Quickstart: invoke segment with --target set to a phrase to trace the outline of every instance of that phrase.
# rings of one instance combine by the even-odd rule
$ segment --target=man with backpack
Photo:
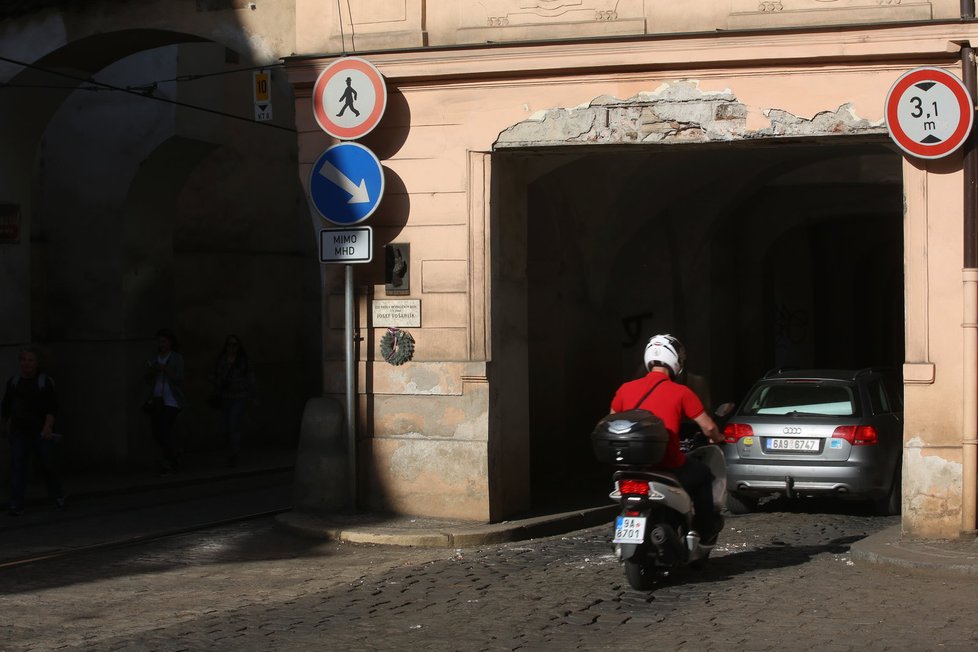
[[[56,436],[53,431],[58,405],[52,379],[40,371],[40,352],[34,347],[25,347],[19,353],[20,373],[8,379],[0,410],[0,431],[9,438],[11,449],[11,495],[8,513],[12,516],[23,514],[27,480],[28,458],[32,453],[39,462],[46,477],[49,496],[60,510],[64,508],[64,497],[56,462]]]

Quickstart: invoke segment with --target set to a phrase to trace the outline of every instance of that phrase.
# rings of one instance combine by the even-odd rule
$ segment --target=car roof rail
[[[892,367],[880,366],[873,366],[860,369],[855,371],[853,375],[853,379],[863,375],[878,373],[888,373],[893,371]]]
[[[796,365],[791,366],[785,366],[773,368],[766,372],[763,377],[767,378],[775,376],[787,371],[792,371],[800,369],[800,367]]]

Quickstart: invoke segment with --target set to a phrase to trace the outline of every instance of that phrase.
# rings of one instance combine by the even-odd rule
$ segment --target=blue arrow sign
[[[383,170],[377,157],[367,148],[357,143],[347,142],[328,147],[318,158],[312,169],[309,186],[310,196],[316,209],[324,219],[339,225],[352,225],[364,221],[377,209],[384,191],[384,179]]]

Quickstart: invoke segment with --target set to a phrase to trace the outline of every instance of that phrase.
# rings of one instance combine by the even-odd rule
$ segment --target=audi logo
[[[783,434],[790,435],[798,435],[802,433],[802,429],[799,427],[785,427],[783,430]]]

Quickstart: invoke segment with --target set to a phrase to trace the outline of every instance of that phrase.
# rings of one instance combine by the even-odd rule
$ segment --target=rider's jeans
[[[697,460],[687,457],[685,464],[680,467],[670,470],[676,477],[693,500],[695,510],[695,514],[693,526],[702,536],[707,537],[715,531],[715,520],[712,485],[715,478],[708,466]]]

